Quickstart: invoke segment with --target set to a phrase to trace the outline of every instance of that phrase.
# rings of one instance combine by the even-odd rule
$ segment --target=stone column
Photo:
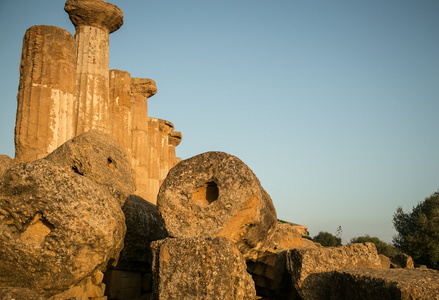
[[[127,156],[127,160],[131,163],[132,151],[132,122],[131,99],[131,77],[128,72],[119,70],[110,70],[110,95],[109,108],[110,114],[110,134],[121,146],[124,150]]]
[[[77,44],[77,98],[75,118],[75,122],[76,130],[75,135],[94,129],[109,133],[109,127],[109,34],[115,31],[121,27],[123,23],[123,13],[118,7],[114,5],[101,0],[68,0],[65,5],[65,10],[69,15],[70,19],[75,26],[75,36]]]
[[[72,35],[64,29],[52,26],[38,25],[28,29],[24,37],[20,69],[20,81],[19,86],[15,133],[15,157],[18,162],[31,161],[44,157],[73,136],[74,132],[72,115],[74,108],[76,61],[76,44]]]
[[[156,203],[158,192],[162,183],[166,177],[169,171],[179,160],[175,156],[175,148],[181,141],[181,132],[174,132],[174,125],[170,122],[165,120],[149,117],[149,130],[148,134],[149,140],[149,151],[148,155],[149,161],[148,184],[148,201],[155,201],[151,203]]]
[[[148,119],[148,136],[149,140],[148,155],[148,163],[149,165],[147,182],[148,192],[148,197],[144,199],[146,199],[152,203],[156,204],[158,191],[160,187],[160,150],[159,146],[161,142],[160,125],[160,120],[156,118],[150,117]]]
[[[169,166],[173,163],[174,159],[173,158],[171,163],[170,159],[169,146],[169,137],[170,133],[174,130],[174,126],[171,122],[164,120],[160,120],[160,125],[159,129],[160,133],[160,139],[159,150],[160,154],[159,165],[159,179],[160,185],[166,177],[171,166]]]
[[[168,174],[169,170],[181,161],[181,158],[176,157],[176,153],[175,148],[180,144],[182,139],[182,135],[181,132],[175,131],[171,131],[173,132],[169,133],[168,140],[169,164]]]
[[[149,155],[149,144],[150,142],[148,133],[149,129],[148,119],[147,100],[150,97],[156,94],[157,90],[155,82],[151,79],[135,78],[131,78],[131,102],[132,124],[131,159],[131,164],[136,174],[136,194],[140,196],[149,202],[156,203],[156,199],[151,199],[149,192],[148,181],[150,164]]]

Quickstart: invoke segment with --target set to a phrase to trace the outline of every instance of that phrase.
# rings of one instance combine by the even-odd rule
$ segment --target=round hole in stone
[[[207,182],[204,184],[195,189],[192,194],[192,199],[200,204],[204,205],[208,205],[217,200],[219,196],[219,192],[218,187],[216,183],[212,181],[213,182]]]
[[[113,166],[113,159],[110,157],[107,158],[107,163],[110,168],[114,167]]]

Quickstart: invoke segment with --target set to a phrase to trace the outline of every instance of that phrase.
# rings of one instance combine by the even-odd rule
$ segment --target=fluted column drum
[[[72,114],[74,110],[76,62],[76,44],[73,37],[67,30],[53,26],[37,25],[29,28],[25,34],[23,41],[23,47],[20,68],[20,76],[19,91],[17,97],[17,109],[15,135],[15,154],[17,162],[32,161],[44,157],[66,141],[73,137],[74,133]]]

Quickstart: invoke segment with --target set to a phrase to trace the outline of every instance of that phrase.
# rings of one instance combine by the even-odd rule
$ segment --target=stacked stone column
[[[44,157],[71,138],[93,129],[110,134],[123,148],[136,174],[137,194],[149,202],[156,203],[158,190],[169,171],[179,160],[175,155],[175,147],[181,142],[181,133],[174,131],[174,125],[168,121],[148,117],[147,100],[157,92],[156,84],[152,79],[134,78],[127,72],[119,70],[109,70],[109,34],[119,29],[123,22],[123,12],[114,5],[101,0],[68,0],[64,8],[75,27],[75,36],[58,27],[38,25],[28,29],[24,38],[21,64],[15,137],[17,162],[31,161]]]
[[[169,171],[170,169],[181,161],[181,158],[177,157],[176,156],[176,152],[175,148],[179,145],[182,139],[182,133],[177,131],[173,131],[169,134],[168,139],[168,152],[170,163],[169,167],[167,174]],[[167,175],[166,174],[163,180],[165,179]]]
[[[17,162],[32,161],[44,157],[74,135],[74,128],[72,116],[74,109],[76,62],[76,47],[74,38],[66,30],[53,26],[37,25],[28,29],[23,40],[23,47],[20,68],[20,76],[19,91],[17,97],[17,109],[15,135],[15,156]]]
[[[182,137],[180,132],[174,132],[174,126],[171,122],[157,118],[149,117],[149,151],[148,155],[149,159],[148,186],[148,195],[146,199],[155,204],[160,186],[166,177],[171,168],[181,160],[175,157],[175,148],[180,142]]]
[[[137,189],[136,194],[149,201],[152,202],[149,197],[148,179],[149,175],[149,169],[153,167],[149,165],[149,146],[150,141],[148,133],[148,120],[147,99],[152,96],[157,92],[157,89],[154,81],[150,79],[136,78],[131,78],[131,101],[132,123],[132,131],[131,152],[132,150],[131,164],[136,173],[136,183]],[[157,201],[153,201],[154,204]]]
[[[119,29],[123,22],[123,13],[118,7],[105,1],[87,0],[68,0],[65,5],[65,10],[69,15],[70,19],[75,26],[75,36],[77,44],[77,70],[76,74],[77,90],[77,97],[76,110],[74,118],[75,126],[75,135],[78,135],[89,130],[94,129],[109,133],[110,122],[109,111],[109,34]]]
[[[127,156],[127,160],[131,163],[132,153],[132,117],[131,94],[131,77],[128,72],[119,70],[110,70],[110,99],[109,103],[110,119],[110,134],[121,146],[124,150]]]

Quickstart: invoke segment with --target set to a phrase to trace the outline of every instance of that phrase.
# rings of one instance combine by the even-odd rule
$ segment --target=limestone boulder
[[[382,254],[379,254],[379,256],[381,260],[382,268],[385,269],[389,268],[391,267],[391,263],[390,258]]]
[[[222,152],[207,152],[182,161],[172,168],[160,188],[157,200],[157,207],[164,219],[166,228],[171,237],[205,237],[222,236],[227,237],[234,241],[244,256],[253,249],[258,247],[267,236],[275,229],[277,222],[276,212],[270,197],[262,187],[258,179],[248,166],[236,157]]]
[[[31,290],[30,289],[13,287],[0,287],[0,299],[5,300],[45,300],[48,299]]]
[[[287,268],[292,280],[293,285],[303,299],[326,299],[330,283],[330,272],[335,270],[352,268],[366,268],[379,269],[383,267],[375,245],[371,243],[359,243],[336,247],[326,247],[295,249],[289,250],[287,254]]]
[[[405,299],[439,299],[439,271],[426,269],[349,269],[347,270],[340,270],[331,272],[331,282],[329,292],[325,299],[340,300],[362,299],[373,300],[378,299],[382,300]]]
[[[45,158],[46,159],[64,168],[73,173],[79,174],[104,187],[114,196],[118,198],[121,206],[126,198],[135,191],[135,174],[126,158],[125,153],[118,143],[108,135],[97,130],[91,130],[80,135],[64,143]]]
[[[14,160],[8,156],[6,155],[0,155],[0,177],[5,173],[7,169],[14,165]]]
[[[15,286],[29,288],[47,297],[58,294],[91,275],[97,270],[103,270],[116,262],[123,247],[123,241],[126,230],[124,216],[119,203],[107,190],[83,176],[65,170],[47,160],[42,159],[33,162],[17,164],[10,168],[0,180],[0,287]]]
[[[154,259],[153,270],[153,299],[219,299],[223,300],[248,299],[255,299],[256,295],[253,280],[246,270],[246,263],[241,253],[230,239],[223,237],[213,238],[169,238],[152,243]]]
[[[295,224],[278,222],[272,234],[269,235],[266,240],[264,240],[263,244],[255,253],[253,258],[257,258],[261,253],[268,252],[272,252],[274,253],[292,249],[295,248],[317,248],[317,244],[308,239],[306,235],[302,235],[307,232],[302,230],[302,225],[298,229]]]
[[[62,292],[51,297],[49,300],[97,300],[105,300],[105,295],[106,285],[102,281],[104,275],[101,271],[97,270],[90,276],[89,276],[77,283],[72,287]]]
[[[305,226],[288,223],[278,222],[274,232],[264,241],[262,246],[252,252],[252,256],[248,255],[247,259],[248,271],[252,276],[254,280],[258,296],[262,296],[274,299],[294,299],[295,290],[292,285],[290,277],[286,267],[286,255],[290,249],[297,248],[318,248],[317,244],[302,236],[307,236],[307,231]]]
[[[398,254],[394,254],[390,255],[390,267],[393,268],[409,268],[413,269],[414,267],[414,263],[412,257],[406,254],[402,253],[396,253]]]
[[[130,195],[127,199],[122,208],[124,213],[127,230],[124,242],[124,248],[121,253],[119,261],[115,269],[142,272],[151,272],[152,260],[150,245],[152,241],[160,240],[166,238],[168,235],[164,225],[164,222],[155,205],[136,195]]]

